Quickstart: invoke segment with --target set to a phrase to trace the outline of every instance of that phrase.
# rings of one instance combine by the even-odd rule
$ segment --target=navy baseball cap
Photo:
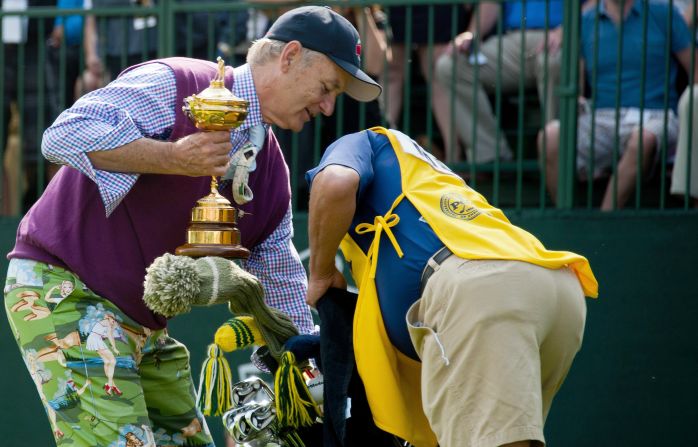
[[[304,47],[324,54],[328,57],[351,76],[346,88],[346,93],[356,100],[366,102],[376,99],[381,93],[382,87],[369,76],[360,69],[361,44],[358,32],[348,20],[328,7],[324,6],[302,6],[287,12],[279,17],[272,25],[266,34],[266,38],[287,42],[295,40],[299,41]]]

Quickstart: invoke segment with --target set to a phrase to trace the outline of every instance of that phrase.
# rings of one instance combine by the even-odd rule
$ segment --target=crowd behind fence
[[[521,209],[618,209],[687,210],[698,206],[698,142],[693,133],[698,116],[693,82],[696,78],[696,0],[632,0],[453,2],[436,0],[367,2],[358,1],[321,1],[339,10],[361,30],[364,69],[384,85],[384,94],[368,105],[340,95],[333,117],[318,116],[299,133],[276,131],[291,169],[294,210],[304,210],[308,197],[302,174],[317,163],[325,147],[341,135],[378,125],[401,129],[442,160],[498,207]],[[0,214],[14,216],[22,214],[41,194],[58,167],[46,162],[40,151],[43,129],[83,94],[107,84],[126,67],[149,59],[178,55],[212,60],[221,55],[229,65],[243,65],[250,42],[262,36],[278,14],[303,2],[209,0],[202,2],[154,0],[3,0],[2,19],[0,140],[3,150]]]

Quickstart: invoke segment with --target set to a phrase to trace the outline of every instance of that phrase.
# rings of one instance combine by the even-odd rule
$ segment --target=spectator
[[[690,86],[685,89],[679,100],[678,110],[679,124],[678,138],[675,158],[672,172],[671,193],[678,195],[688,195],[693,207],[698,207],[698,87],[694,85],[692,94],[693,108],[692,123],[689,119],[689,112],[691,105],[691,90]],[[696,32],[696,22],[694,0],[674,2],[682,10],[682,14],[689,27]],[[695,84],[698,80],[695,77],[688,82]],[[688,157],[689,151],[691,155],[691,161],[689,167]],[[687,180],[690,184],[687,189]],[[689,145],[689,132],[691,141]],[[698,60],[694,62],[698,64]]]
[[[411,54],[415,52],[420,64],[421,73],[426,83],[426,87],[431,89],[431,103],[425,107],[431,107],[445,147],[451,149],[451,120],[449,96],[447,87],[435,81],[434,67],[438,59],[447,51],[448,43],[452,37],[452,17],[455,9],[450,5],[393,6],[387,8],[392,38],[389,43],[393,56],[388,64],[386,75],[382,83],[386,86],[386,94],[382,96],[383,109],[390,127],[399,128],[403,102],[406,59],[412,60]],[[429,9],[433,9],[433,46],[429,55]],[[469,9],[458,8],[457,30],[462,27]],[[443,149],[434,147],[426,147],[430,150],[434,150],[443,159]],[[407,27],[411,26],[410,42],[407,41]],[[407,23],[409,10],[411,14],[411,23]],[[417,115],[412,111],[410,117]],[[383,69],[379,74],[384,77]],[[406,128],[409,123],[402,123]]]
[[[83,49],[84,30],[85,26],[83,15],[71,15],[69,16],[59,16],[55,20],[53,29],[48,39],[48,49],[47,66],[51,75],[47,78],[48,87],[56,92],[57,97],[54,106],[54,116],[60,111],[73,104],[77,96],[76,87],[81,73],[80,54]],[[56,7],[62,9],[81,9],[85,7],[86,0],[58,0]],[[47,177],[49,181],[60,167],[52,163],[47,163]],[[62,79],[62,85],[58,85]]]
[[[85,49],[88,53],[87,66],[91,69],[101,63],[106,69],[111,79],[115,79],[124,68],[155,57],[157,52],[158,44],[157,37],[158,33],[157,24],[157,17],[152,16],[117,16],[97,17],[91,16],[89,24],[85,30],[90,34],[86,38],[93,48]],[[155,6],[158,0],[88,0],[95,9],[120,7],[147,8]]]
[[[229,200],[235,200],[246,215],[238,223],[242,245],[251,251],[243,266],[263,283],[266,303],[288,314],[302,334],[315,330],[306,302],[307,277],[292,242],[293,230],[288,169],[270,125],[299,131],[315,114],[332,115],[337,95],[344,91],[360,100],[373,100],[382,89],[360,70],[356,48],[360,36],[348,21],[325,7],[303,7],[285,14],[248,52],[248,64],[233,68],[191,58],[165,58],[130,67],[107,86],[82,97],[45,132],[42,149],[48,158],[64,165],[19,225],[16,243],[11,253],[5,299],[7,313],[21,352],[28,361],[32,353],[51,352],[35,365],[48,373],[36,382],[40,396],[53,396],[57,381],[68,367],[81,387],[89,378],[89,399],[68,415],[57,409],[50,421],[56,440],[77,447],[123,444],[126,434],[136,435],[144,446],[154,434],[159,445],[211,445],[211,438],[197,409],[186,347],[167,335],[165,316],[150,311],[143,301],[145,269],[159,256],[183,244],[193,205],[211,191],[211,175],[222,176],[232,167],[232,183],[221,184],[219,192]],[[225,82],[235,95],[249,102],[245,121],[233,131],[200,132],[182,112],[182,99],[207,88],[214,77]],[[66,334],[78,331],[85,335],[111,312],[109,327],[95,334],[93,347],[79,343],[52,343],[57,329]],[[44,301],[44,285],[72,283],[72,293],[58,301]],[[254,200],[240,198],[237,192],[254,190]],[[101,334],[116,340],[99,344]],[[252,155],[256,153],[256,169],[251,169]],[[59,360],[71,357],[71,364]]]
[[[199,11],[178,13],[175,17],[175,29],[184,36],[176,42],[176,55],[208,60],[214,60],[218,53],[227,60],[232,61],[234,56],[233,49],[236,44],[245,40],[246,31],[247,11],[238,9],[234,11],[208,12]],[[214,0],[218,3],[224,3],[240,2],[240,0]],[[185,3],[190,0],[177,0],[181,3]]]
[[[380,71],[386,62],[390,60],[390,51],[388,47],[384,30],[376,22],[376,15],[379,21],[384,20],[382,13],[371,8],[346,7],[334,9],[346,18],[359,30],[361,38],[361,57],[365,72],[375,80],[379,78]],[[345,94],[342,103],[343,109],[340,122],[340,114],[335,114],[329,117],[323,117],[320,142],[321,148],[324,149],[336,139],[341,128],[342,133],[356,132],[365,127],[372,127],[381,124],[383,118],[378,99],[368,102],[359,102]],[[311,162],[303,167],[301,174],[311,168],[317,160],[308,160]],[[363,108],[364,118],[362,123],[359,117]],[[306,185],[301,181],[299,186],[302,190]],[[316,125],[313,121],[312,126]]]
[[[364,52],[363,61],[365,69],[372,77],[377,78],[381,76],[387,64],[392,63],[392,50],[388,43],[388,34],[387,30],[389,27],[386,14],[378,7],[351,8],[344,8],[343,15],[349,19],[358,29],[362,39],[362,52]]]
[[[80,54],[83,44],[84,17],[80,15],[72,15],[70,16],[59,16],[55,19],[53,29],[48,40],[48,59],[51,65],[52,75],[49,80],[56,83],[61,79],[60,69],[62,65],[65,70],[63,76],[64,82],[62,86],[51,86],[59,91],[58,108],[61,110],[72,105],[75,99],[76,82],[80,74]],[[56,6],[60,9],[84,9],[85,0],[58,0]]]
[[[582,83],[596,75],[596,85],[590,85],[595,97],[594,114],[583,112],[578,119],[577,166],[579,177],[584,180],[590,173],[594,179],[602,178],[612,167],[616,137],[616,89],[620,88],[619,132],[617,136],[620,143],[617,171],[613,172],[605,191],[601,205],[603,211],[623,207],[634,189],[638,172],[638,153],[642,146],[643,173],[653,164],[655,153],[663,139],[665,111],[668,115],[667,140],[670,148],[676,143],[678,120],[675,113],[678,93],[674,89],[678,67],[675,58],[685,70],[690,70],[691,34],[678,11],[674,10],[670,29],[666,26],[670,7],[666,2],[650,1],[648,5],[647,40],[643,43],[643,4],[633,0],[603,0],[598,7],[599,46],[595,44],[594,29],[597,18],[594,10],[587,10],[583,15],[581,31],[581,59]],[[559,140],[559,122],[553,121],[545,129],[547,139],[546,158],[546,183],[553,200],[557,198],[557,179]],[[645,90],[640,92],[642,63],[637,48],[645,48],[646,55]],[[671,53],[669,79],[665,79],[666,48],[670,43]],[[622,55],[617,55],[619,22],[623,21]],[[664,86],[669,85],[669,111],[664,110]],[[617,78],[617,61],[622,60],[621,79]],[[592,119],[595,124],[595,141],[590,140]],[[640,114],[640,94],[644,95],[644,111]],[[595,51],[598,51],[598,65],[594,67]],[[583,107],[590,109],[585,100],[581,99]],[[642,120],[643,126],[642,135],[638,126]],[[593,162],[593,172],[588,172]]]
[[[360,292],[354,318],[354,354],[376,425],[414,445],[435,446],[527,446],[544,444],[543,426],[552,402],[580,348],[586,312],[584,295],[597,296],[597,284],[586,258],[573,253],[547,250],[533,235],[511,224],[504,214],[405,134],[380,128],[343,136],[329,147],[318,167],[308,172],[307,179],[312,183],[309,216],[310,253],[308,303],[315,306],[329,287],[346,288],[346,281],[335,265],[335,255],[340,245]]]
[[[250,15],[247,9],[243,10],[237,10],[233,12],[220,12],[217,18],[220,25],[216,47],[218,54],[227,60],[242,62],[249,43],[247,39],[247,24]]]
[[[436,80],[448,91],[452,91],[455,96],[456,135],[466,146],[467,157],[470,162],[483,163],[495,160],[497,123],[487,94],[495,93],[497,76],[501,74],[501,93],[505,94],[514,93],[519,86],[520,72],[524,72],[524,88],[537,86],[540,102],[544,104],[546,121],[557,116],[557,101],[553,92],[559,83],[561,30],[563,0],[535,1],[505,1],[500,7],[499,3],[482,2],[472,16],[466,31],[458,35],[452,42],[451,51],[439,59],[436,70]],[[498,21],[501,11],[504,33],[501,37],[502,58],[501,73],[497,73],[499,36],[490,36]],[[511,160],[512,153],[505,138],[500,138],[500,160]],[[547,67],[544,49],[546,18],[549,28],[547,44]],[[460,152],[446,155],[448,161],[460,161]],[[477,123],[477,140],[473,142],[472,125],[474,119]],[[475,75],[474,65],[478,66],[478,83],[474,91]],[[521,48],[522,40],[525,40],[525,49]],[[544,81],[547,73],[547,86]]]

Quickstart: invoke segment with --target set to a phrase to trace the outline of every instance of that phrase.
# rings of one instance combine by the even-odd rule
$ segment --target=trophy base
[[[196,258],[210,256],[221,257],[231,259],[247,259],[250,254],[249,250],[240,245],[205,244],[193,244],[187,243],[176,248],[175,254],[185,256]]]

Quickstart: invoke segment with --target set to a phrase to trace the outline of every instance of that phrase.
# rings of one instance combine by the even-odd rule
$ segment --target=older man
[[[44,401],[58,416],[50,421],[58,445],[69,440],[72,446],[112,445],[124,441],[129,432],[147,446],[155,433],[157,444],[213,445],[205,423],[196,408],[186,348],[166,334],[166,319],[149,311],[142,302],[144,270],[155,258],[180,246],[193,204],[209,191],[210,177],[225,175],[231,158],[243,147],[257,149],[256,167],[246,182],[256,198],[240,207],[249,214],[240,222],[242,244],[252,251],[244,266],[263,281],[268,304],[288,313],[302,332],[312,331],[312,320],[305,299],[307,284],[304,270],[291,241],[292,233],[288,171],[270,124],[297,131],[316,114],[332,115],[336,96],[344,92],[361,101],[373,100],[382,89],[360,70],[360,45],[358,33],[347,20],[325,7],[302,7],[282,15],[264,37],[250,47],[247,65],[227,70],[224,81],[234,94],[249,101],[249,115],[235,132],[198,132],[181,112],[182,99],[205,88],[216,74],[216,65],[205,61],[181,58],[156,60],[129,68],[106,87],[85,96],[57,119],[44,135],[43,150],[49,160],[65,164],[40,199],[21,222],[15,246],[11,253],[6,294],[6,310],[23,355],[59,350],[60,355],[42,357],[32,373],[41,375],[39,395],[53,397],[67,368],[78,385],[90,382],[88,389],[70,409]],[[52,345],[48,336],[57,333],[59,339],[77,330],[86,337],[108,312],[117,321],[107,348],[115,355],[114,379],[118,389],[106,381],[99,356],[79,344]],[[75,285],[73,293],[58,303],[45,303],[44,291],[67,279]],[[32,306],[47,311],[27,315],[14,304],[29,294],[35,298]],[[229,185],[223,185],[220,192],[230,200],[233,196]]]

